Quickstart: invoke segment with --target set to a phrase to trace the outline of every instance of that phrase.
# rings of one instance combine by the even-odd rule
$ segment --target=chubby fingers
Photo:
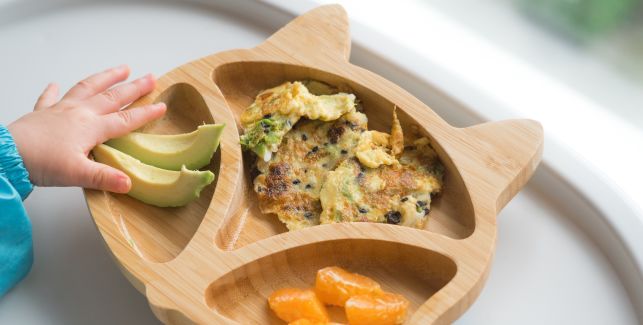
[[[39,97],[34,107],[34,112],[51,106],[55,104],[58,100],[57,101],[59,90],[58,85],[54,83],[50,83]]]
[[[128,193],[131,187],[131,181],[128,175],[117,169],[88,159],[84,159],[84,162],[78,166],[78,170],[75,184],[81,187],[120,193]]]
[[[103,141],[125,135],[141,127],[146,124],[163,116],[166,110],[166,106],[163,102],[154,104],[117,111],[103,116],[104,121],[103,134]]]
[[[149,74],[143,77],[127,83],[119,85],[94,96],[88,100],[88,105],[100,114],[106,114],[119,111],[124,106],[136,100],[150,92],[155,88],[156,81],[153,75]]]
[[[71,99],[76,100],[83,100],[105,91],[116,84],[127,79],[129,75],[130,71],[129,67],[126,65],[121,65],[95,74],[79,82],[74,86],[63,96],[63,100]]]

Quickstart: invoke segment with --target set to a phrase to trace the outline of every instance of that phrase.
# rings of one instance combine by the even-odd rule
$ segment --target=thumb
[[[79,186],[86,188],[96,189],[101,190],[119,193],[128,193],[131,187],[131,181],[128,175],[117,169],[104,164],[89,160],[87,160],[80,169],[81,178],[79,181]]]

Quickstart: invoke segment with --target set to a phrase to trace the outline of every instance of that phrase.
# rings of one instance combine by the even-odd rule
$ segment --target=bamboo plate
[[[376,279],[385,289],[404,294],[411,302],[408,324],[447,323],[453,321],[469,307],[482,289],[490,267],[496,240],[496,215],[530,178],[542,157],[543,135],[540,124],[530,120],[512,120],[482,124],[463,129],[451,127],[424,104],[399,87],[371,72],[349,63],[350,41],[347,14],[340,6],[323,6],[300,16],[255,48],[218,53],[183,65],[161,77],[155,90],[132,105],[137,106],[159,101],[167,102],[168,112],[164,118],[145,127],[146,132],[167,134],[191,131],[202,123],[222,122],[227,124],[219,150],[208,167],[217,175],[215,183],[204,190],[199,199],[182,208],[155,208],[127,196],[92,190],[84,190],[90,211],[108,247],[126,276],[135,287],[146,296],[155,315],[167,324],[203,323],[282,324],[267,307],[267,297],[273,290],[287,286],[305,287],[313,284],[316,270],[325,266],[338,265]],[[389,131],[391,111],[395,104],[400,108],[398,115],[403,126],[416,125],[429,137],[446,169],[444,191],[433,203],[426,229],[421,230],[385,224],[355,223],[324,225],[288,233],[275,216],[260,214],[252,188],[249,169],[239,146],[238,116],[259,91],[285,81],[311,79],[349,87],[362,102],[371,128]],[[330,312],[340,318],[338,309]]]

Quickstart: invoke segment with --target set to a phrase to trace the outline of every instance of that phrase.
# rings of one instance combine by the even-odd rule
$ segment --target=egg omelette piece
[[[332,121],[347,113],[355,111],[355,95],[346,93],[324,94],[317,95],[310,92],[302,82],[296,81],[294,82],[286,82],[273,88],[262,91],[256,96],[255,101],[240,115],[240,121],[244,131],[240,141],[243,148],[251,150],[265,161],[270,160],[272,153],[277,152],[284,137],[301,118],[305,117],[311,120]],[[308,84],[322,91],[330,92],[332,88],[323,88],[319,82],[308,82]]]
[[[371,168],[376,168],[382,165],[391,165],[400,163],[396,158],[400,156],[403,151],[404,141],[404,136],[396,111],[397,107],[394,107],[393,113],[393,117],[390,135],[386,133],[373,130],[366,131],[360,134],[360,138],[357,144],[356,155],[360,163],[365,166]]]
[[[383,164],[376,168],[365,167],[356,159],[348,159],[344,161],[334,170],[328,173],[326,180],[320,192],[321,209],[320,224],[346,222],[374,222],[396,224],[417,228],[424,228],[427,220],[432,194],[437,194],[441,190],[444,169],[435,152],[429,145],[429,140],[423,137],[415,140],[411,146],[407,146],[399,159],[399,163],[389,165]]]
[[[322,209],[320,201],[320,191],[329,172],[335,169],[344,161],[355,157],[355,149],[362,133],[367,129],[367,118],[362,112],[351,112],[344,115],[335,121],[329,122],[318,120],[303,119],[289,132],[285,134],[282,142],[277,151],[267,162],[259,158],[256,165],[259,175],[254,178],[254,190],[258,195],[261,212],[266,213],[274,213],[286,225],[289,230],[294,230],[319,224],[320,216]]]

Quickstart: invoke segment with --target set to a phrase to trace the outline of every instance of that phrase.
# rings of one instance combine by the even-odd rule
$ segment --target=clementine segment
[[[312,289],[284,288],[272,293],[268,300],[270,307],[279,318],[287,322],[294,322],[303,319],[307,319],[311,321],[324,322],[329,322],[329,317],[326,308],[317,297]]]
[[[326,304],[332,305],[343,306],[350,297],[361,294],[381,292],[380,284],[368,277],[358,274],[349,272],[339,267],[332,266],[321,269],[317,272],[315,287],[315,291],[320,300]]]
[[[388,325],[403,324],[409,304],[408,300],[402,296],[397,294],[383,292],[381,293],[357,295],[352,297],[346,301],[345,308],[346,315],[350,325]]]
[[[288,324],[289,325],[343,325],[343,324],[331,322],[321,322],[313,321],[306,319],[300,319],[296,321]]]

